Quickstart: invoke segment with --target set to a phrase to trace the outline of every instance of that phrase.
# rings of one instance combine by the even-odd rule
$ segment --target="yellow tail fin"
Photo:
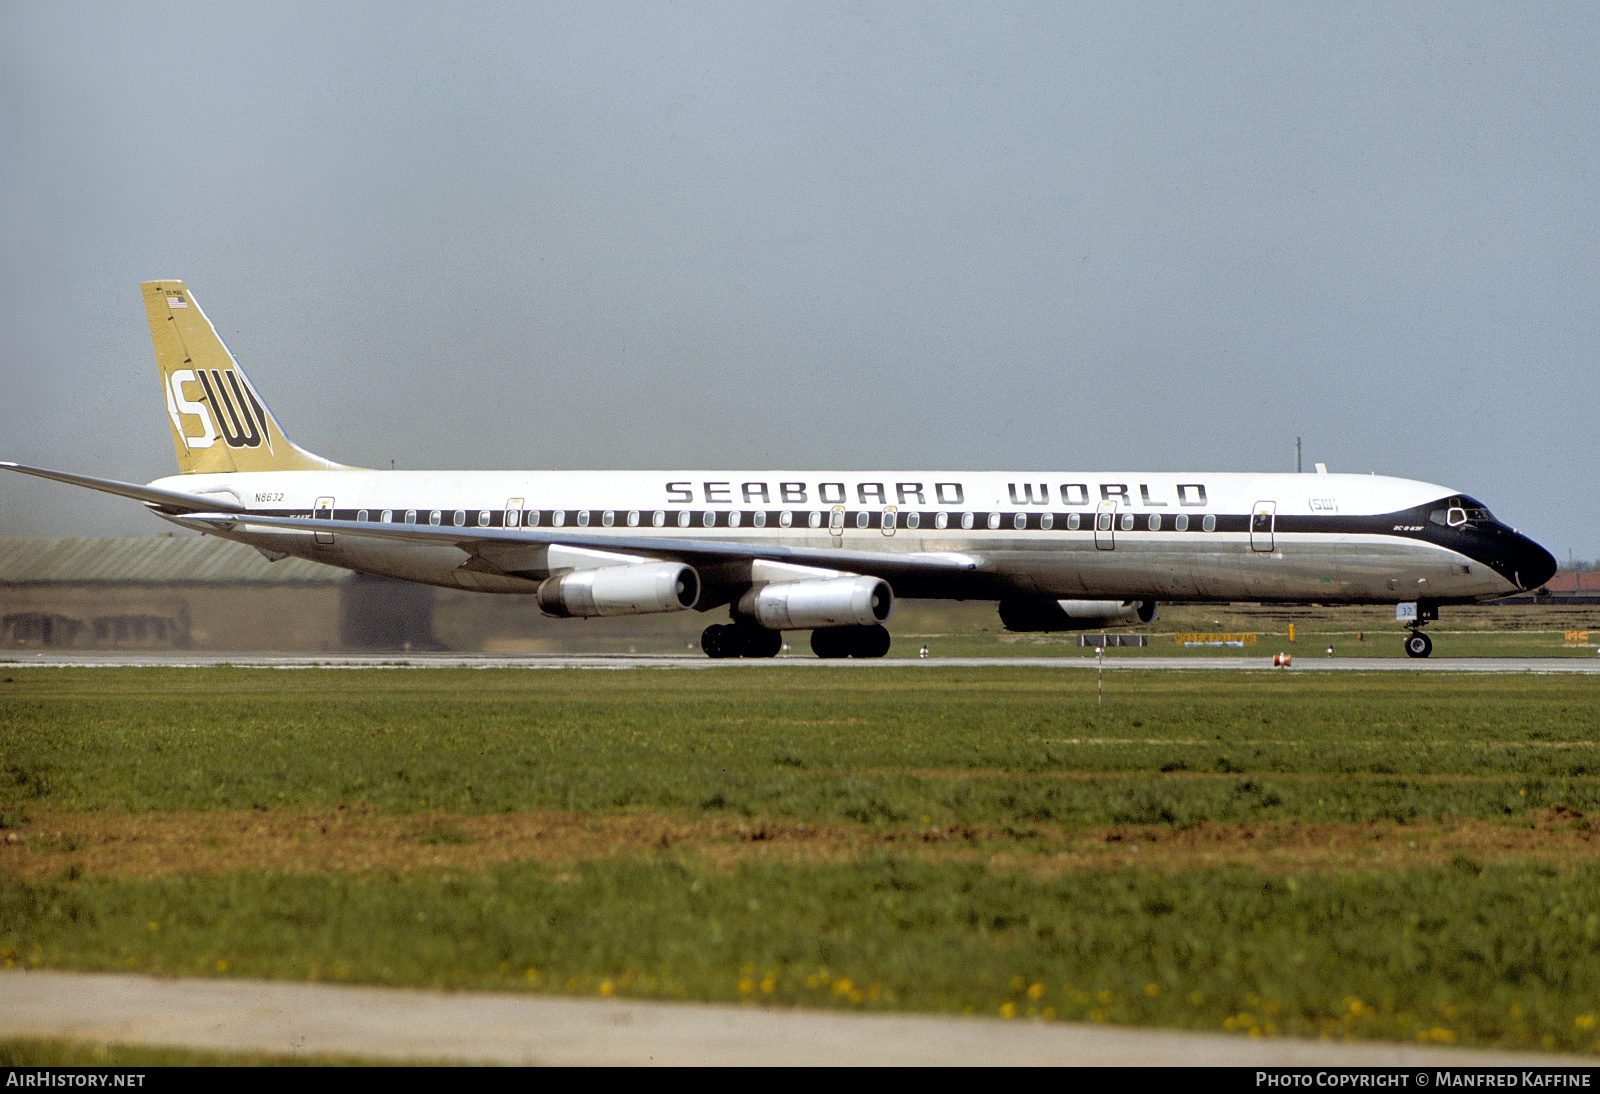
[[[290,442],[185,285],[179,281],[151,281],[141,286],[170,419],[180,474],[297,470],[331,470],[344,466],[311,454]]]

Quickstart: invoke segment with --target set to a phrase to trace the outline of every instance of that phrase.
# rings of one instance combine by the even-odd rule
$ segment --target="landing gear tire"
[[[744,627],[728,624],[708,626],[702,634],[701,643],[703,652],[710,658],[717,659],[746,657],[755,658],[768,658],[776,656],[782,646],[782,632],[755,627]]]
[[[712,659],[721,659],[739,656],[732,632],[736,629],[730,626],[717,624],[708,627],[702,632],[701,643],[703,652]]]
[[[886,628],[880,625],[816,629],[812,633],[811,644],[814,653],[820,658],[829,659],[852,658],[879,658],[886,655],[891,645],[891,638]]]
[[[1432,643],[1430,637],[1419,631],[1411,633],[1406,639],[1404,644],[1407,655],[1412,658],[1427,658],[1432,652]]]
[[[783,646],[782,632],[763,628],[735,628],[742,642],[741,656],[752,658],[771,658],[776,656]]]

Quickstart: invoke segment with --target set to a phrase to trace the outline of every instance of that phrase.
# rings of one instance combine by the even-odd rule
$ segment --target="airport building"
[[[207,536],[166,536],[95,538],[0,538],[0,650],[33,647],[100,649],[143,648],[306,651],[345,649],[433,649],[433,589],[362,575],[294,558],[271,562],[251,547]]]

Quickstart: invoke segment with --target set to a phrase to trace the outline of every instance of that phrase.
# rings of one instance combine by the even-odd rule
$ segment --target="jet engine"
[[[1000,601],[999,613],[1006,630],[1024,632],[1087,630],[1110,626],[1148,623],[1155,617],[1157,604],[1153,601],[1009,599]]]
[[[651,562],[571,571],[550,577],[539,585],[536,596],[540,608],[549,615],[567,617],[587,617],[655,613],[690,609],[698,602],[701,584],[694,567],[678,562]]]
[[[737,611],[771,630],[785,630],[878,625],[889,619],[893,605],[893,594],[888,584],[878,577],[857,576],[775,583],[751,589],[739,601]]]

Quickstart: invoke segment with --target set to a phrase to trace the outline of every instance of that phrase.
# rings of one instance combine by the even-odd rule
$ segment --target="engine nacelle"
[[[698,601],[701,583],[693,567],[677,562],[653,562],[571,571],[551,577],[540,584],[536,596],[540,608],[549,615],[568,617],[590,617],[668,612],[692,608]]]
[[[1151,600],[1133,601],[1115,601],[1012,599],[1000,601],[999,616],[1008,631],[1026,632],[1086,630],[1109,626],[1151,622],[1156,614],[1156,602]]]
[[[885,622],[892,612],[893,594],[888,584],[880,578],[861,576],[774,583],[750,590],[738,601],[739,612],[756,620],[761,626],[774,630],[798,630],[849,626],[869,626]]]

